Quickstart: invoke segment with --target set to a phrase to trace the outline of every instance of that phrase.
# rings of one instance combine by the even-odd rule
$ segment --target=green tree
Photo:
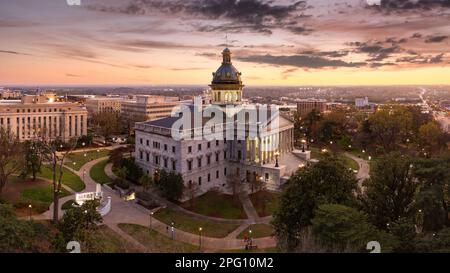
[[[388,108],[384,108],[378,111],[369,118],[370,123],[371,127],[371,131],[378,143],[380,145],[384,148],[385,152],[389,152],[395,150],[400,142],[410,136],[410,131],[412,127],[412,115],[410,111],[405,107],[399,106],[392,106]]]
[[[392,153],[381,158],[372,164],[370,174],[370,178],[363,183],[365,189],[361,199],[364,211],[370,216],[372,222],[377,226],[381,228],[386,228],[388,223],[393,222],[402,217],[412,216],[413,210],[412,204],[414,200],[414,195],[418,184],[413,175],[412,170],[413,165],[411,159],[398,153]]]
[[[86,201],[82,206],[71,208],[65,212],[58,226],[59,232],[60,230],[58,241],[60,249],[64,249],[66,244],[70,241],[78,241],[84,245],[84,252],[89,252],[89,246],[93,244],[92,240],[95,234],[98,229],[98,225],[102,223],[103,219],[97,210],[99,204],[98,200]]]
[[[28,252],[32,253],[49,251],[49,249],[45,247],[45,242],[50,240],[50,231],[43,225],[34,221],[26,221],[17,219],[17,218],[9,205],[0,204],[0,253],[17,253]]]
[[[25,177],[30,174],[31,174],[34,182],[36,180],[37,174],[41,172],[42,161],[45,153],[44,148],[41,141],[31,141],[29,140],[23,143],[24,150],[23,148],[25,164],[25,168],[23,169],[22,176]]]
[[[390,233],[394,236],[395,243],[394,245],[393,252],[402,252],[400,253],[409,252],[414,252],[416,248],[416,229],[411,219],[405,218],[401,218],[389,225],[389,229]]]
[[[173,201],[179,200],[182,196],[183,195],[184,183],[181,174],[173,172],[166,172],[165,170],[161,170],[159,175],[159,179],[157,184],[163,195],[165,197],[170,200],[175,200]]]
[[[431,152],[439,148],[439,143],[442,138],[443,132],[438,123],[434,121],[426,123],[419,128],[419,136],[420,144],[423,145]]]
[[[19,173],[23,170],[24,164],[24,159],[21,145],[18,139],[11,133],[0,126],[0,196],[2,193],[3,189],[7,182],[10,177],[15,174]]]
[[[143,175],[139,180],[139,184],[142,185],[144,190],[146,191],[150,188],[153,183],[153,181],[152,177],[147,175]]]
[[[312,166],[298,172],[289,179],[287,186],[280,198],[280,205],[274,215],[272,223],[280,246],[289,250],[295,249],[301,243],[300,240],[303,229],[311,225],[311,221],[315,215],[315,211],[319,205],[329,203],[353,205],[355,201],[355,193],[357,190],[357,181],[354,174],[346,168],[342,161],[334,157],[329,156]]]
[[[425,231],[436,231],[449,224],[448,215],[450,211],[450,155],[445,155],[440,157],[427,159],[419,159],[414,162],[414,174],[420,183],[417,192],[415,206],[417,210],[421,210],[423,214],[423,227]]]
[[[92,123],[95,127],[98,134],[102,135],[104,137],[105,141],[108,141],[113,134],[121,133],[120,132],[120,125],[121,127],[119,116],[117,113],[111,112],[101,112],[103,113],[94,114],[92,118]]]
[[[325,204],[319,206],[315,212],[315,216],[312,220],[312,231],[319,244],[324,246],[330,251],[339,251],[337,252],[350,251],[355,252],[365,251],[367,243],[371,241],[379,241],[378,231],[368,220],[368,216],[354,208],[341,205],[331,204]]]

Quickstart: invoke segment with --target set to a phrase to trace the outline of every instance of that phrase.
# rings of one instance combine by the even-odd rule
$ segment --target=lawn
[[[185,243],[173,240],[160,234],[157,232],[148,228],[139,225],[131,224],[120,224],[117,226],[126,233],[131,236],[147,248],[149,252],[154,253],[177,253],[196,252],[200,252],[199,247]]]
[[[105,168],[108,163],[108,160],[104,160],[96,164],[91,168],[90,175],[91,178],[98,183],[102,184],[106,184],[112,181],[111,180],[105,173]]]
[[[62,182],[65,186],[66,185],[76,192],[81,192],[86,187],[80,177],[77,176],[77,175],[66,168],[63,167],[63,171]],[[41,172],[38,176],[49,180],[53,180],[53,176],[51,168],[47,165],[48,166],[42,166],[41,171]],[[59,166],[58,169],[59,171]]]
[[[263,190],[249,195],[249,197],[259,216],[263,217],[271,215],[275,212],[278,207],[279,198],[279,194]]]
[[[348,157],[344,155],[340,155],[340,159],[341,157],[343,161],[345,166],[348,168],[351,168],[353,170],[359,171],[359,164],[354,160],[349,157]]]
[[[215,191],[211,191],[197,197],[193,200],[187,201],[181,205],[186,209],[194,212],[200,214],[213,217],[229,219],[246,219],[247,217],[242,205],[238,198],[233,196],[224,194]]]
[[[359,170],[359,165],[357,162],[350,158],[342,154],[337,154],[337,155],[344,163],[344,164],[347,168],[351,168],[354,170]],[[322,160],[324,157],[324,153],[319,148],[315,147],[311,147],[311,158],[319,160]],[[362,153],[360,153],[361,157],[367,159],[367,155]]]
[[[38,202],[51,204],[53,201],[53,186],[49,185],[50,186],[32,188],[24,189],[21,193],[22,199],[23,197],[26,201],[27,200]],[[71,194],[62,188],[60,195],[60,199]]]
[[[208,237],[221,238],[225,237],[239,226],[234,224],[222,223],[206,220],[200,220],[193,217],[185,213],[179,212],[167,208],[157,211],[154,215],[155,218],[169,226],[170,226],[173,221],[175,228],[182,230],[189,233],[198,234],[200,226],[202,229],[202,234]]]
[[[75,203],[75,200],[69,200],[65,202],[61,207],[62,210],[67,210],[71,208],[73,208],[73,204]]]
[[[237,239],[244,239],[245,236],[250,237],[250,230],[252,231],[251,234],[251,238],[255,239],[256,238],[270,237],[273,233],[273,229],[272,226],[265,224],[255,224],[248,227],[248,228],[238,235]]]
[[[73,169],[79,171],[82,167],[84,165],[90,161],[95,160],[99,158],[108,156],[110,151],[106,149],[101,149],[103,150],[97,150],[86,152],[84,152],[72,153],[67,156],[67,160],[65,163],[66,166],[68,166]],[[75,165],[72,163],[76,163]]]
[[[108,227],[102,224],[99,229],[94,236],[94,240],[95,244],[91,246],[89,252],[94,253],[135,253],[139,251],[131,244],[124,239],[118,234]]]

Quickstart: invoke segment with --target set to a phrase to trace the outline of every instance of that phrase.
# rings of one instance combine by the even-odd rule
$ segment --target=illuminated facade
[[[21,141],[30,140],[38,137],[46,139],[59,139],[66,142],[74,138],[78,138],[87,134],[87,110],[84,108],[72,103],[60,102],[54,102],[53,94],[49,96],[42,94],[35,95],[24,95],[20,101],[6,101],[0,102],[0,126],[17,136]]]

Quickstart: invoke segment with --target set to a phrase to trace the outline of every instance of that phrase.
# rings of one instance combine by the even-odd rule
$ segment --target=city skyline
[[[220,52],[225,46],[232,50],[234,64],[241,69],[246,85],[351,85],[450,84],[449,10],[448,1],[432,0],[411,1],[409,6],[402,5],[402,1],[382,1],[382,6],[368,6],[366,2],[358,0],[312,1],[205,0],[183,1],[122,1],[82,0],[80,6],[70,6],[64,1],[5,1],[1,0],[0,33],[4,39],[0,48],[0,54],[3,64],[0,68],[0,85],[157,85],[184,84],[188,85],[207,84],[217,64],[221,59]]]

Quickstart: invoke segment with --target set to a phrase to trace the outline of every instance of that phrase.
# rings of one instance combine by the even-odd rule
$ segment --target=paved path
[[[368,161],[353,155],[349,153],[345,153],[345,157],[346,156],[357,162],[359,166],[359,170],[356,176],[359,181],[359,185],[361,189],[363,188],[362,184],[364,180],[370,178],[370,166],[368,162]]]
[[[127,241],[132,244],[138,249],[144,251],[146,250],[143,245],[132,237],[122,231],[117,225],[120,223],[129,223],[149,227],[150,223],[150,211],[139,205],[133,202],[127,202],[120,198],[116,192],[106,187],[103,187],[103,193],[105,197],[111,197],[111,212],[104,217],[104,223]],[[214,238],[202,236],[202,247],[209,251],[242,249],[246,246],[244,241],[231,236],[237,235],[249,225],[255,223],[268,223],[272,217],[259,218],[255,218],[254,212],[250,212],[250,219],[242,219],[238,220],[215,218],[197,214],[189,211],[161,198],[155,193],[151,193],[157,201],[173,209],[185,212],[195,218],[212,221],[239,224],[239,228],[230,235],[224,238]],[[78,171],[68,168],[82,178],[84,170],[86,172],[84,181],[86,186],[84,192],[93,192],[96,188],[96,183],[90,176],[90,170],[96,164],[108,158],[104,157],[88,162]],[[198,234],[193,234],[174,228],[174,239],[183,242],[198,246],[199,242]],[[168,237],[172,237],[172,233],[167,234],[166,224],[152,217],[152,224],[151,228],[163,235]],[[261,248],[268,248],[276,246],[276,241],[271,237],[254,239],[254,244]],[[44,219],[51,219],[53,207],[53,203],[49,211],[35,218],[48,217]],[[60,206],[69,200],[74,199],[73,195],[60,199]],[[109,163],[105,168],[106,174],[114,177]],[[60,216],[64,213],[60,209]],[[253,209],[248,207],[246,208],[250,211]]]
[[[239,194],[239,199],[242,204],[245,211],[248,217],[248,221],[254,222],[258,220],[260,218],[249,197],[247,193],[246,192],[242,192],[240,193]]]

